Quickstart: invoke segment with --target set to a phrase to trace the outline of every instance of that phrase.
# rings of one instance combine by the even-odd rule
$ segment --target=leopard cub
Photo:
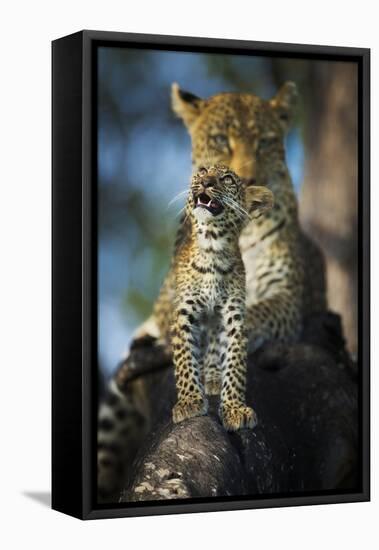
[[[173,353],[177,393],[177,401],[173,409],[173,421],[178,422],[208,413],[206,395],[220,395],[219,415],[226,430],[233,431],[243,428],[253,428],[256,423],[256,416],[252,408],[247,406],[245,396],[247,357],[247,341],[245,326],[246,290],[245,271],[238,242],[241,231],[248,222],[273,206],[273,194],[268,188],[244,185],[238,176],[224,165],[202,167],[193,177],[185,208],[185,216],[183,220],[169,277],[173,291],[173,302],[169,337]]]

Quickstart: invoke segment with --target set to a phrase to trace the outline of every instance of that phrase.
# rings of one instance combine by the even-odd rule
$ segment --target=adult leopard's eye
[[[199,175],[203,176],[207,174],[207,169],[204,167],[200,167],[198,172],[199,174]]]
[[[264,149],[267,148],[272,145],[277,141],[277,138],[274,136],[271,136],[267,137],[263,137],[259,140],[258,144],[258,148],[260,149]]]
[[[227,136],[223,134],[218,134],[212,137],[216,145],[221,148],[224,148],[229,146],[229,141]]]

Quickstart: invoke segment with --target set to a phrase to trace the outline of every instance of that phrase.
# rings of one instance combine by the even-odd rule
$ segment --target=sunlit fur
[[[246,290],[245,272],[238,241],[243,228],[253,217],[273,206],[273,195],[268,189],[260,187],[245,187],[237,175],[224,166],[218,166],[202,167],[192,178],[180,234],[170,271],[166,279],[166,288],[170,288],[171,303],[169,309],[170,315],[166,319],[158,314],[160,334],[173,351],[177,391],[177,402],[173,410],[173,421],[178,422],[207,412],[206,394],[220,394],[220,416],[226,430],[254,427],[256,420],[254,412],[245,402],[245,390],[247,341],[245,328]],[[209,210],[204,204],[216,206]]]

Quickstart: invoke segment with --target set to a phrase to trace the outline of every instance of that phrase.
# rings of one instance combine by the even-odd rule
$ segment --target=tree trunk
[[[309,319],[301,344],[271,347],[249,357],[247,400],[257,411],[259,425],[253,430],[245,430],[230,434],[223,429],[217,414],[217,398],[210,398],[210,415],[193,419],[174,425],[171,420],[171,412],[175,399],[175,384],[172,366],[167,366],[167,359],[162,353],[162,369],[149,370],[143,363],[144,349],[136,350],[138,362],[133,359],[133,379],[138,376],[139,366],[146,386],[148,401],[154,403],[151,431],[128,473],[128,480],[121,495],[120,502],[198,497],[210,497],[254,495],[325,490],[353,489],[359,485],[358,466],[358,433],[357,388],[354,366],[343,348],[338,316],[327,314]],[[147,363],[161,354],[158,348],[152,354],[155,344],[150,343],[146,350]],[[128,380],[128,364],[124,363],[120,373]]]
[[[343,326],[349,350],[354,353],[357,351],[357,244],[358,219],[357,114],[357,68],[355,64],[347,63],[332,63],[332,69],[325,64],[314,64],[306,95],[306,111],[305,132],[306,154],[305,181],[302,190],[300,204],[300,212],[302,224],[308,234],[320,245],[326,256],[328,296],[329,307],[342,315]]]

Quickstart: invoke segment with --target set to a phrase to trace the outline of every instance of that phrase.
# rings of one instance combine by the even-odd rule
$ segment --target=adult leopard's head
[[[274,200],[272,192],[265,187],[257,186],[245,186],[237,174],[224,165],[203,166],[192,176],[190,189],[186,206],[186,215],[201,224],[216,227],[235,233],[239,233],[249,220],[272,207]]]
[[[227,165],[248,184],[266,185],[272,175],[284,175],[286,170],[285,160],[284,139],[293,119],[297,95],[295,83],[286,82],[273,99],[265,100],[252,94],[238,93],[221,93],[206,99],[202,99],[190,93],[181,90],[177,84],[172,85],[172,104],[174,112],[183,120],[192,138],[193,160],[194,168],[198,170],[200,166],[219,163]]]

